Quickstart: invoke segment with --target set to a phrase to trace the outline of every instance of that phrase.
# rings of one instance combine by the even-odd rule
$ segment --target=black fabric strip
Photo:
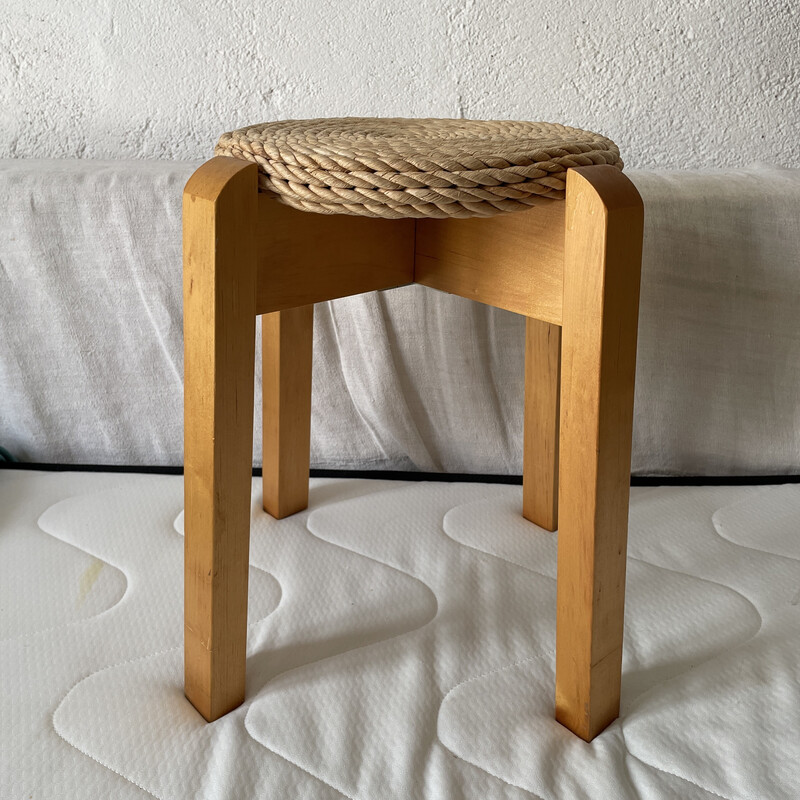
[[[310,469],[310,478],[340,478],[409,481],[454,482],[467,482],[512,485],[522,485],[522,477],[517,475],[493,475],[462,473],[441,473],[398,471],[365,470]],[[702,476],[631,476],[631,486],[648,486],[765,485],[800,483],[800,474],[787,475]],[[178,475],[183,474],[183,467],[163,467],[159,466],[59,464],[11,462],[0,461],[0,469],[35,471],[76,472],[93,472]],[[253,468],[253,476],[260,477],[262,472],[261,468]]]

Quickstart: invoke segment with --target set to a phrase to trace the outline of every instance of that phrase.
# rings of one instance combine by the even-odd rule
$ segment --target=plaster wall
[[[534,0],[259,0],[175,0],[60,0],[0,1],[0,157],[205,158],[222,131],[270,119],[352,115],[512,118],[557,121],[602,132],[617,141],[628,166],[643,168],[695,168],[748,165],[757,162],[799,167],[800,4],[792,0],[695,0],[683,2],[624,0],[565,0],[557,4]]]

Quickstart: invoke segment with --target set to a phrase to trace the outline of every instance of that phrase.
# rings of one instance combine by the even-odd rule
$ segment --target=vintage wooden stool
[[[222,135],[214,157],[194,172],[184,191],[185,472],[185,695],[208,721],[224,715],[244,700],[252,443],[255,317],[263,315],[263,506],[277,519],[304,509],[308,502],[313,303],[416,282],[518,313],[527,317],[523,513],[528,520],[558,534],[556,719],[587,741],[604,729],[619,713],[632,418],[643,217],[641,197],[623,173],[617,146],[603,136],[555,124],[497,121],[374,119],[345,119],[273,122]]]

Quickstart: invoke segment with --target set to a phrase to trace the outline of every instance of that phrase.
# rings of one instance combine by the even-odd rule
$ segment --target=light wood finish
[[[215,720],[244,700],[253,404],[256,269],[257,167],[249,163],[220,157],[207,162],[188,180],[183,197],[184,231],[185,436],[185,695],[207,720]]]
[[[548,530],[559,525],[557,611],[556,718],[587,741],[617,717],[619,707],[631,438],[643,212],[640,197],[628,179],[612,166],[594,166],[568,171],[566,201],[545,203],[529,211],[491,218],[396,220],[303,213],[256,193],[257,167],[239,159],[215,158],[191,177],[184,195],[185,422],[186,550],[185,639],[186,695],[208,720],[217,719],[244,698],[255,315],[264,313],[264,508],[280,518],[307,506],[313,320],[313,302],[416,282],[527,316],[524,487],[524,515]]]
[[[589,741],[619,715],[632,421],[643,215],[642,201],[632,183],[614,168],[601,166],[568,171],[562,350],[556,666],[556,719],[581,737]]]
[[[526,321],[523,486],[523,517],[548,531],[555,531],[558,525],[559,409],[561,354],[561,330],[559,326],[528,317]]]
[[[262,320],[263,411],[263,507],[266,512],[279,519],[304,509],[308,506],[309,486],[313,325],[313,304],[263,315]]]
[[[259,197],[259,223],[258,228],[259,262],[257,314],[263,314],[371,291],[406,285],[413,281],[414,259],[414,220],[388,220],[342,215],[328,215],[298,211],[261,193]]]
[[[544,201],[528,211],[488,218],[456,219],[423,219],[417,221],[416,238],[416,259],[414,279],[417,283],[551,323],[560,324],[562,312],[565,202]]]

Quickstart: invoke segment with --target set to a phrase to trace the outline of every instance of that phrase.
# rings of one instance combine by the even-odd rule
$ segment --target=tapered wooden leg
[[[272,516],[280,519],[304,509],[308,506],[309,483],[313,321],[313,304],[263,315],[262,319],[263,399],[263,508]]]
[[[592,739],[619,715],[632,420],[643,212],[640,196],[627,178],[611,166],[569,170],[567,179],[561,393],[556,682],[556,719],[587,741]]]
[[[523,516],[540,527],[553,532],[558,527],[559,409],[561,342],[561,327],[529,317],[526,321],[523,496]]]
[[[245,676],[249,531],[252,456],[256,275],[257,166],[240,160],[218,157],[204,164],[192,175],[184,191],[185,473],[185,695],[209,722],[239,705],[244,700]]]

